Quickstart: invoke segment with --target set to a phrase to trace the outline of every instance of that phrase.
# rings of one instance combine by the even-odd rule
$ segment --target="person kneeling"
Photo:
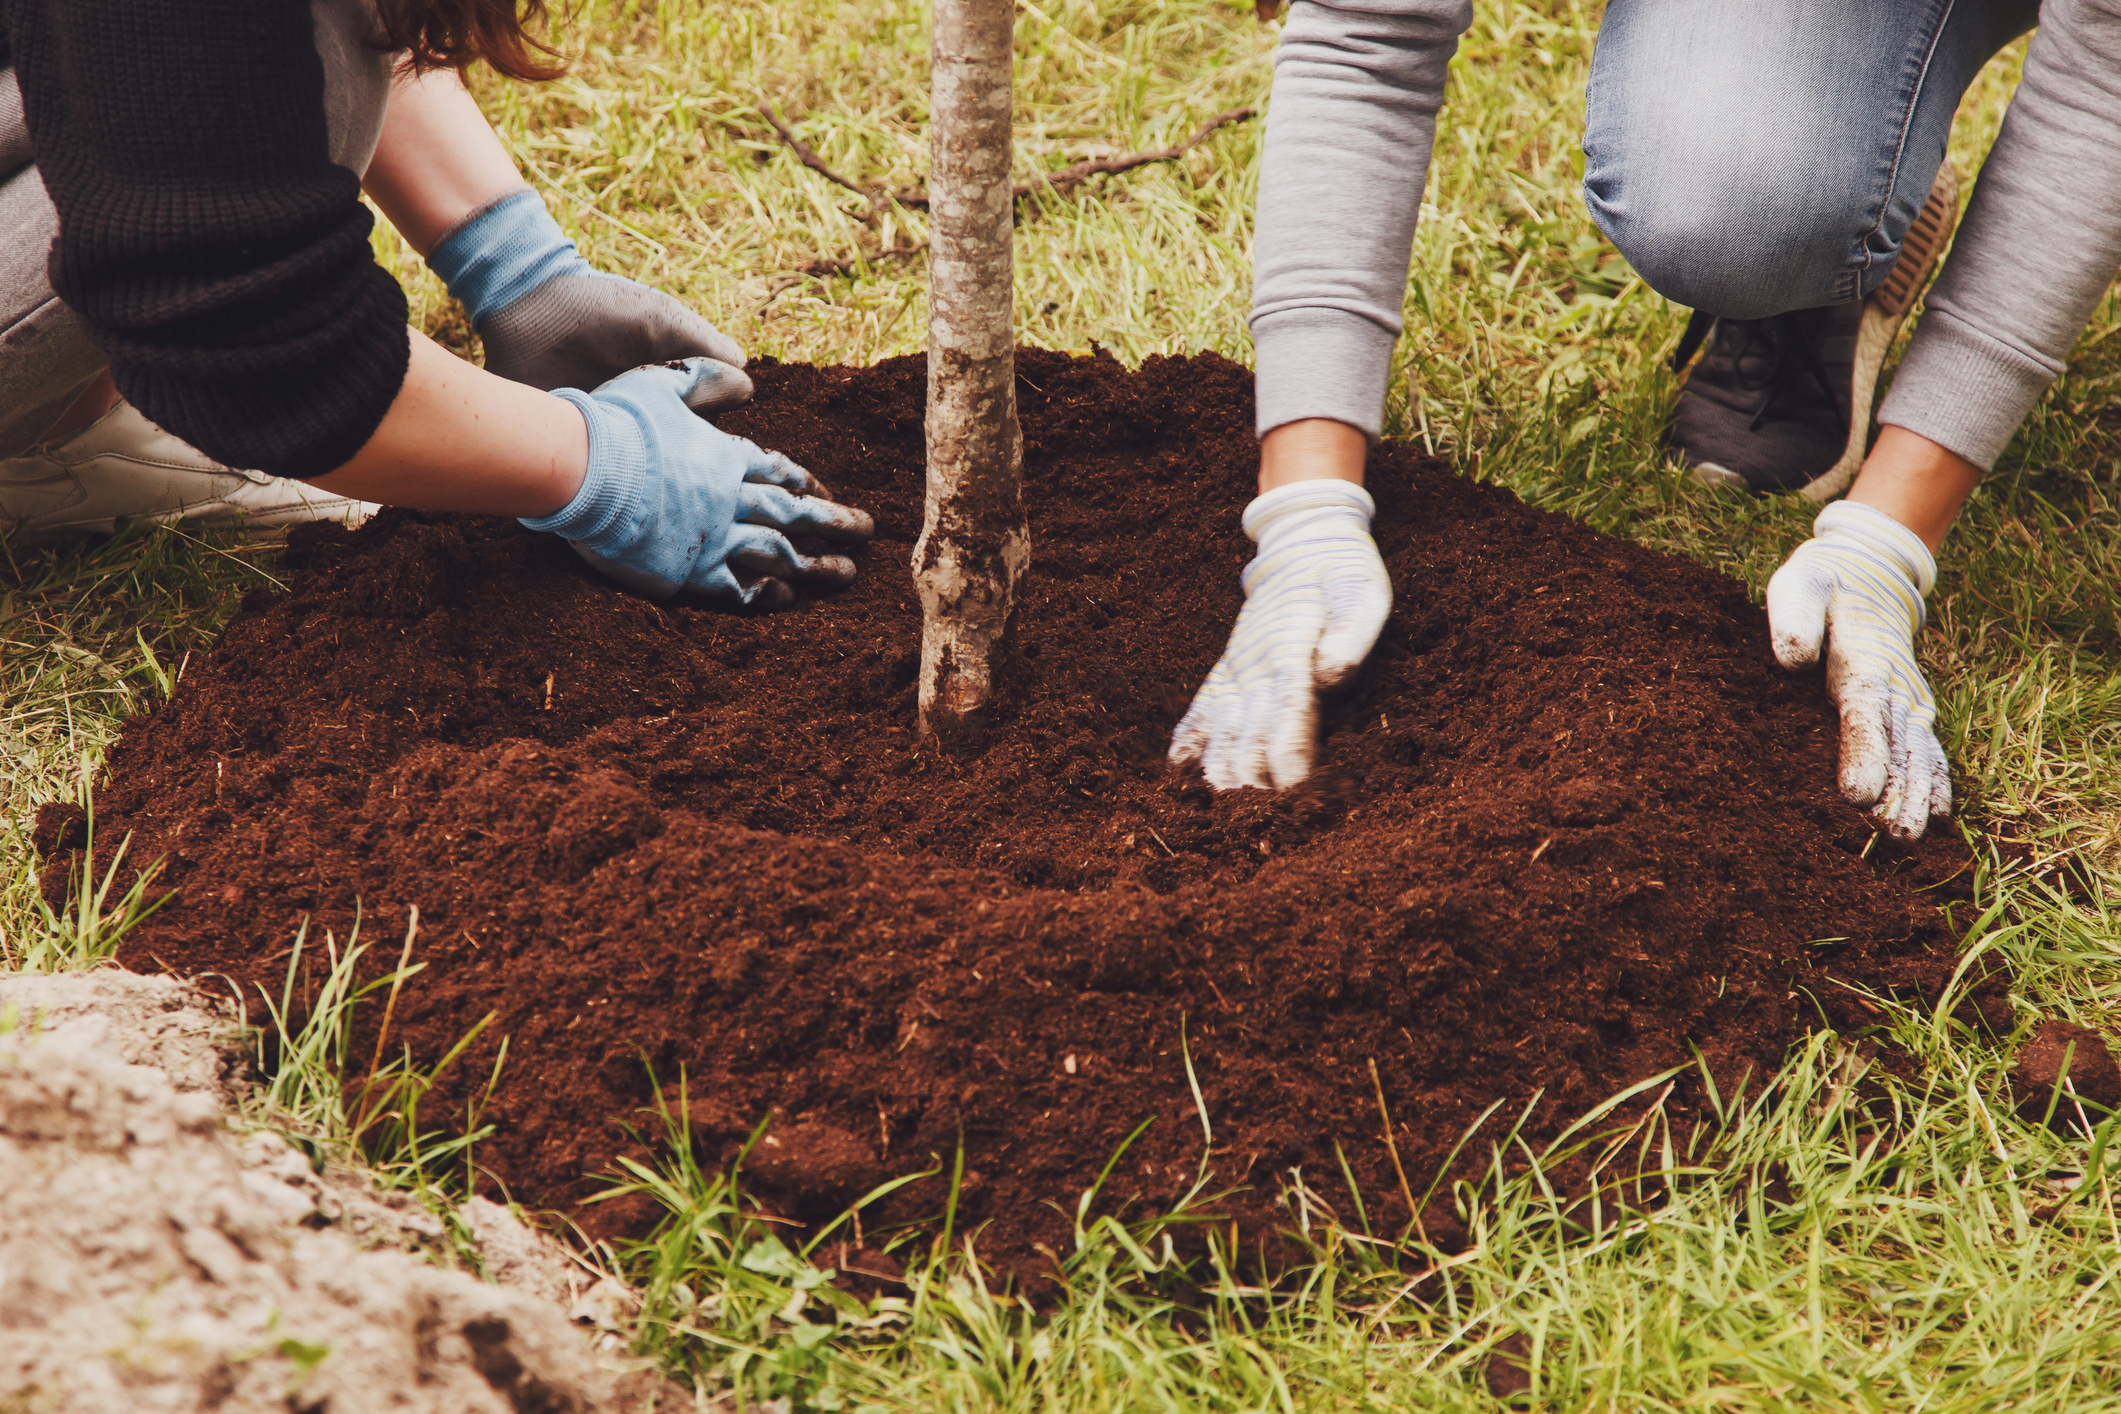
[[[84,7],[71,0],[0,0],[0,223],[14,236],[0,251],[0,518],[17,544],[144,518],[167,523],[236,516],[265,527],[321,518],[356,524],[379,505],[511,515],[563,538],[609,577],[652,596],[689,592],[768,607],[792,600],[791,580],[847,581],[856,571],[846,555],[798,553],[794,533],[854,543],[874,533],[867,514],[832,502],[809,472],[707,420],[752,394],[740,346],[674,298],[590,267],[522,178],[460,81],[461,68],[481,58],[517,79],[552,77],[512,0],[447,5],[416,0],[316,0],[307,8],[242,0]],[[372,256],[363,189],[462,302],[486,349],[484,371],[407,327],[405,294]]]

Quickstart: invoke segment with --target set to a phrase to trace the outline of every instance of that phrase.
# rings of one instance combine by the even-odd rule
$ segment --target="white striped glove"
[[[1930,816],[1948,816],[1951,803],[1949,768],[1934,731],[1936,701],[1914,658],[1913,639],[1925,621],[1924,597],[1935,584],[1935,561],[1919,537],[1883,511],[1846,500],[1831,504],[1814,520],[1815,537],[1797,548],[1768,584],[1767,601],[1773,649],[1780,664],[1792,669],[1817,663],[1825,638],[1827,686],[1841,716],[1839,784],[1845,798],[1858,805],[1871,805],[1894,837],[1909,842],[1922,836]]]
[[[1373,647],[1390,610],[1392,586],[1369,530],[1375,502],[1363,488],[1341,480],[1307,480],[1279,487],[1256,498],[1243,514],[1243,528],[1259,549],[1241,577],[1247,599],[1227,646],[1178,727],[1168,756],[1175,766],[1199,761],[1210,784],[1219,789],[1292,786],[1309,775],[1315,750],[1317,693],[1345,683]]]

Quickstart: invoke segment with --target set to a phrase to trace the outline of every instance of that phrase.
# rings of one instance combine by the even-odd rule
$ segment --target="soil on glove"
[[[312,527],[290,539],[286,595],[260,594],[163,707],[127,726],[100,797],[99,850],[131,833],[130,859],[160,860],[177,897],[126,944],[124,960],[278,989],[298,925],[345,940],[359,907],[374,972],[394,964],[411,905],[421,926],[392,1035],[432,1062],[491,1011],[497,1018],[458,1074],[481,1079],[501,1035],[512,1042],[479,1160],[519,1201],[565,1209],[592,1232],[638,1231],[655,1217],[641,1201],[574,1208],[658,1133],[653,1104],[685,1076],[694,1141],[716,1160],[773,1117],[748,1166],[752,1189],[787,1217],[825,1219],[885,1177],[964,1161],[958,1224],[985,1256],[1025,1276],[1068,1247],[1075,1199],[1145,1120],[1100,1193],[1098,1210],[1146,1217],[1189,1187],[1205,1159],[1248,1246],[1291,1224],[1291,1185],[1356,1221],[1340,1153],[1380,1231],[1405,1223],[1370,1063],[1416,1193],[1483,1111],[1543,1095],[1534,1137],[1698,1049],[1724,1084],[1772,1068],[1804,1025],[1876,1020],[1852,987],[1934,998],[1951,969],[1948,921],[1920,892],[1965,865],[1956,842],[1897,851],[1834,791],[1836,719],[1819,680],[1775,668],[1762,614],[1727,577],[1584,529],[1394,445],[1372,458],[1377,536],[1398,592],[1393,616],[1359,681],[1324,710],[1323,772],[1301,792],[1217,794],[1162,761],[1174,721],[1224,645],[1249,549],[1238,524],[1257,466],[1248,371],[1214,356],[1119,363],[1027,351],[1018,365],[1034,555],[1006,679],[1012,706],[974,755],[922,749],[913,699],[920,615],[906,566],[922,513],[923,360],[859,369],[764,366],[729,428],[793,455],[880,524],[856,585],[766,617],[644,601],[597,579],[563,544],[501,520],[387,513],[358,533]],[[904,1187],[863,1214],[869,1234],[943,1211],[943,1178]],[[53,818],[54,881],[79,833]]]

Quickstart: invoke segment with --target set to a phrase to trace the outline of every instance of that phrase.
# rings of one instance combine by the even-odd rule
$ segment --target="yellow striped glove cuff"
[[[1814,521],[1814,536],[1862,547],[1893,564],[1913,585],[1919,599],[1924,599],[1936,586],[1936,561],[1919,536],[1886,513],[1865,504],[1843,500],[1828,505]]]

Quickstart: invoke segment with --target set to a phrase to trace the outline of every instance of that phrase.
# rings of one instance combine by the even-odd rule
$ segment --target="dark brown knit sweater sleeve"
[[[372,435],[402,385],[409,356],[404,292],[373,259],[357,177],[330,162],[321,70],[307,0],[0,0],[41,175],[59,214],[60,232],[49,262],[53,286],[110,358],[117,387],[148,417],[226,464],[299,477],[321,476],[348,461]]]

